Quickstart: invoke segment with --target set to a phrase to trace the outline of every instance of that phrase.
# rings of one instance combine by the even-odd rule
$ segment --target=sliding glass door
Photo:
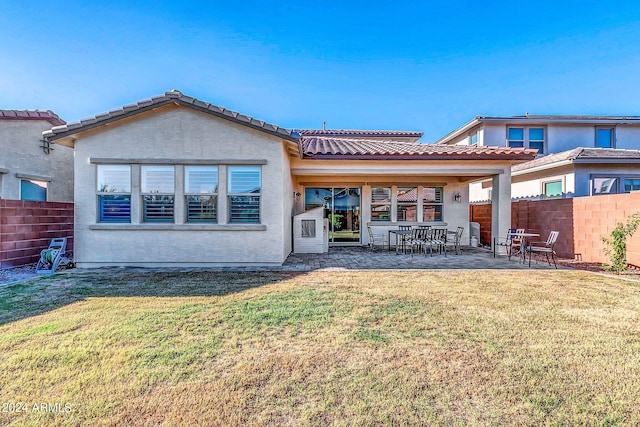
[[[360,243],[361,239],[360,222],[360,215],[361,193],[360,188],[305,188],[305,210],[322,206],[325,210],[325,215],[329,220],[329,243],[340,244]]]

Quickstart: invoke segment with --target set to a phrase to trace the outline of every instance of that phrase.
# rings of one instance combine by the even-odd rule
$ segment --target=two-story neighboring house
[[[434,143],[442,145],[463,145],[519,147],[539,150],[535,160],[513,166],[511,171],[512,177],[511,196],[515,199],[532,199],[582,196],[628,192],[640,189],[640,116],[582,116],[528,115],[523,116],[499,117],[479,116]],[[492,199],[491,181],[481,181],[470,184],[470,202],[478,202]]]
[[[73,202],[73,149],[68,147],[56,145],[43,139],[42,132],[54,126],[64,125],[65,121],[51,111],[25,110],[0,110],[0,199],[63,202]]]

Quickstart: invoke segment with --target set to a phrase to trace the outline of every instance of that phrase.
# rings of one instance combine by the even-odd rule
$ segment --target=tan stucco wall
[[[107,265],[129,265],[148,266],[187,265],[210,266],[233,265],[280,265],[291,251],[291,221],[292,205],[291,180],[281,139],[241,125],[184,107],[169,106],[123,120],[80,135],[75,143],[75,261],[80,268]],[[220,224],[215,225],[173,224],[139,224],[139,218],[132,218],[133,224],[97,224],[96,165],[90,162],[90,158],[145,159],[173,159],[180,161],[211,159],[214,165],[216,160],[237,161],[258,160],[267,162],[262,167],[261,225]],[[219,217],[224,221],[226,182],[224,164],[220,169]],[[141,214],[134,207],[140,201],[132,200],[132,216]],[[181,185],[179,165],[176,169],[176,186]],[[139,185],[134,165],[133,186]],[[184,216],[176,211],[176,218]]]
[[[47,201],[62,202],[73,202],[73,148],[52,144],[53,151],[46,155],[41,146],[42,132],[51,128],[51,124],[45,120],[0,120],[0,167],[5,173],[0,174],[0,198],[20,200],[20,179],[16,174],[26,175],[41,178],[48,182],[47,195]]]

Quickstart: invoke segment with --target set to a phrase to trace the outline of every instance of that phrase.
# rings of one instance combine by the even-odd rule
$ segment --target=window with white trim
[[[545,198],[557,198],[562,197],[563,191],[563,185],[562,180],[554,180],[552,181],[547,181],[542,183],[543,188],[542,192]]]
[[[131,223],[131,165],[110,165],[106,164],[97,166],[97,185],[98,207],[98,222],[103,223]]]
[[[228,188],[229,223],[260,223],[261,176],[261,166],[230,166],[227,168]]]
[[[423,211],[423,222],[433,221],[438,222],[443,221],[443,187],[423,187],[422,195]]]
[[[374,187],[370,190],[372,191],[371,202],[371,221],[391,221],[391,187]]]
[[[142,165],[141,170],[142,217],[143,222],[164,223],[174,223],[175,190],[175,167],[164,165]]]
[[[507,130],[507,145],[511,148],[522,148],[537,149],[539,154],[545,154],[545,127],[509,127]]]
[[[186,219],[186,223],[217,223],[217,218],[218,175],[218,166],[185,166],[184,171]]]
[[[469,138],[469,145],[477,145],[478,143],[478,132],[474,132],[476,133],[471,134]]]

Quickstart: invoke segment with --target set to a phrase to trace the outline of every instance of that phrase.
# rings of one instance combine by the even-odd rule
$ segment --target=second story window
[[[545,128],[541,127],[509,127],[507,133],[508,139],[507,143],[510,148],[520,148],[537,149],[539,154],[545,154]]]
[[[614,128],[596,128],[596,135],[595,148],[615,148],[615,133]]]

